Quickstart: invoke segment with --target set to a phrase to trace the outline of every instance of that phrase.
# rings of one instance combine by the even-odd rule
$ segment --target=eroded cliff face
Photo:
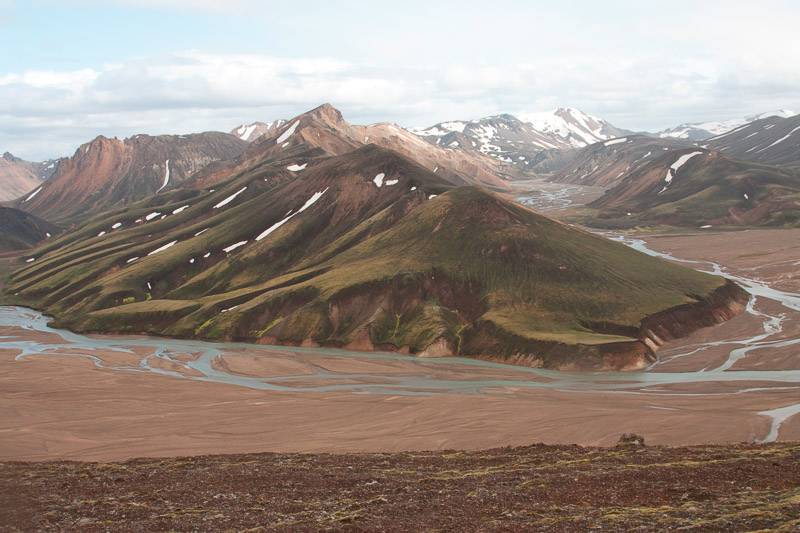
[[[505,343],[507,347],[517,346],[521,349],[516,352],[502,351],[503,344],[497,341],[505,335],[491,327],[478,328],[463,354],[483,359],[539,368],[566,370],[642,370],[657,360],[656,351],[668,341],[687,336],[699,329],[723,323],[743,312],[750,298],[749,294],[729,279],[725,284],[694,303],[685,304],[649,316],[643,319],[638,330],[607,324],[595,324],[595,330],[602,333],[636,336],[636,340],[596,345],[571,345],[530,340],[516,338]]]
[[[610,325],[596,326],[596,332],[632,337],[632,340],[599,344],[572,344],[527,338],[509,333],[491,322],[479,319],[482,313],[481,300],[474,287],[454,287],[442,278],[437,286],[429,284],[407,286],[401,290],[396,286],[383,288],[370,294],[352,294],[331,305],[313,320],[313,328],[336,332],[326,339],[318,335],[301,338],[293,330],[294,340],[288,328],[299,321],[286,321],[286,327],[277,328],[278,335],[269,337],[268,342],[340,346],[348,349],[394,351],[428,357],[465,356],[524,366],[562,370],[626,371],[643,369],[657,360],[656,352],[665,342],[686,336],[701,328],[713,326],[731,319],[745,310],[749,295],[731,280],[696,302],[675,307],[646,317],[638,329]],[[443,312],[439,304],[446,308],[448,302],[461,309],[470,309],[468,313]],[[332,338],[350,339],[344,343],[331,342]],[[424,317],[426,324],[416,322]]]
[[[663,311],[645,318],[642,322],[639,333],[640,339],[654,352],[667,341],[686,336],[699,329],[716,325],[726,321],[741,313],[745,308],[750,298],[749,294],[729,279],[726,284],[714,291],[711,295],[696,302]]]
[[[250,311],[246,320],[239,321],[233,329],[217,330],[204,327],[194,329],[171,326],[197,310],[197,306],[183,305],[161,313],[124,317],[125,332],[169,334],[174,336],[297,346],[326,346],[361,351],[391,351],[425,357],[464,356],[508,364],[565,371],[625,371],[642,370],[657,360],[656,352],[667,341],[686,336],[699,329],[724,322],[743,312],[750,296],[735,283],[728,281],[705,297],[698,297],[697,301],[671,308],[644,318],[638,328],[606,324],[593,324],[590,329],[598,333],[632,339],[596,344],[572,344],[519,336],[509,332],[482,317],[487,309],[479,286],[455,281],[440,273],[430,277],[399,277],[385,283],[360,285],[325,300],[313,289],[292,293],[267,301]],[[84,331],[120,331],[118,325],[90,319],[77,327]]]

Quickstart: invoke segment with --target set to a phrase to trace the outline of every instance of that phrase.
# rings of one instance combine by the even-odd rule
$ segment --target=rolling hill
[[[213,132],[186,135],[138,135],[122,140],[100,136],[78,148],[71,158],[62,160],[49,180],[16,201],[15,207],[52,221],[67,221],[84,218],[110,208],[123,206],[159,192],[169,190],[189,176],[213,161],[237,157],[248,144],[232,135]]]
[[[16,209],[5,207],[0,207],[0,253],[4,253],[25,250],[50,237],[60,232],[58,227],[31,214]]]
[[[391,350],[428,356],[463,355],[547,368],[642,368],[663,341],[728,318],[742,309],[747,294],[732,283],[641,254],[627,247],[559,223],[482,189],[470,186],[454,187],[448,180],[396,152],[370,144],[336,156],[313,158],[287,169],[288,159],[276,162],[273,154],[207,189],[176,189],[104,215],[28,254],[27,261],[10,279],[7,301],[43,309],[57,317],[56,324],[84,331],[140,332],[184,337],[299,345],[320,345],[362,350]],[[345,142],[338,136],[317,141],[320,145]]]

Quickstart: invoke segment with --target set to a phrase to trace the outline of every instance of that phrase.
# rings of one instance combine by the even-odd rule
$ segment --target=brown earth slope
[[[113,208],[119,208],[163,190],[167,191],[213,161],[237,157],[248,144],[232,135],[213,132],[187,135],[163,135],[159,136],[137,135],[123,140],[101,136],[81,146],[71,158],[60,162],[54,175],[37,190],[16,202],[16,207],[52,221],[61,221],[83,217]]]
[[[0,528],[8,530],[153,531],[180,530],[318,530],[409,531],[432,530],[465,531],[584,531],[588,530],[637,531],[745,531],[762,530],[797,531],[800,526],[800,444],[761,446],[745,445],[680,448],[649,448],[632,445],[608,449],[539,445],[472,452],[457,451],[350,455],[259,454],[133,460],[122,463],[0,463]]]

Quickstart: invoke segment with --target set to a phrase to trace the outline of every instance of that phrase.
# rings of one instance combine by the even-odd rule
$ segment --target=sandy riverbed
[[[17,359],[18,352],[0,346],[0,459],[31,460],[55,459],[114,460],[134,457],[270,451],[291,452],[358,452],[443,449],[475,449],[540,442],[612,445],[623,432],[641,433],[653,444],[683,444],[757,441],[769,434],[771,419],[759,413],[800,402],[800,383],[757,380],[652,384],[625,391],[571,390],[523,387],[525,379],[550,385],[545,375],[529,375],[501,367],[476,367],[457,362],[429,364],[410,358],[345,357],[283,348],[257,353],[246,348],[222,349],[211,366],[235,376],[287,379],[287,387],[368,384],[415,375],[441,383],[501,380],[504,385],[467,392],[444,391],[414,395],[366,393],[349,389],[323,391],[259,390],[239,385],[190,379],[198,377],[180,364],[197,360],[197,352],[174,353],[167,359],[152,356],[140,346],[132,346],[129,353],[98,349],[90,354],[111,368],[100,367],[79,349],[61,346],[48,353]],[[797,268],[791,266],[800,254],[790,243],[800,242],[800,232],[773,230],[738,234],[648,237],[649,246],[686,258],[714,260],[737,272],[780,284],[785,291],[796,287]],[[693,354],[669,359],[707,342],[746,339],[763,332],[764,321],[749,313],[724,325],[706,329],[664,347],[660,355],[667,361],[653,372],[696,371],[724,363],[730,347],[710,347]],[[798,349],[769,347],[751,352],[731,369],[800,369]],[[782,314],[782,329],[774,338],[791,338],[800,334],[798,315],[765,300],[757,309],[766,314]],[[59,336],[20,328],[5,328],[0,335],[58,345]],[[778,440],[800,440],[800,416],[794,415],[781,424]],[[754,249],[767,259],[763,272],[753,261]],[[136,371],[144,357],[154,371]],[[742,246],[723,245],[743,236]],[[177,371],[176,376],[156,374],[158,370]]]

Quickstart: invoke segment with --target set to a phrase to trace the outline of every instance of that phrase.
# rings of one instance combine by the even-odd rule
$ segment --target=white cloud
[[[42,158],[71,153],[77,146],[98,134],[125,136],[137,133],[181,133],[210,129],[227,130],[241,122],[286,118],[327,101],[341,108],[347,118],[357,122],[391,120],[406,125],[426,125],[440,120],[470,118],[493,113],[535,111],[562,105],[576,106],[633,130],[662,127],[689,120],[729,118],[778,107],[800,108],[800,75],[793,63],[773,62],[766,65],[745,60],[718,60],[698,55],[689,57],[675,56],[655,62],[633,56],[537,56],[522,62],[504,65],[461,65],[389,68],[326,58],[292,59],[259,55],[230,55],[188,52],[156,59],[146,58],[69,71],[35,70],[0,74],[0,148],[28,158]]]

